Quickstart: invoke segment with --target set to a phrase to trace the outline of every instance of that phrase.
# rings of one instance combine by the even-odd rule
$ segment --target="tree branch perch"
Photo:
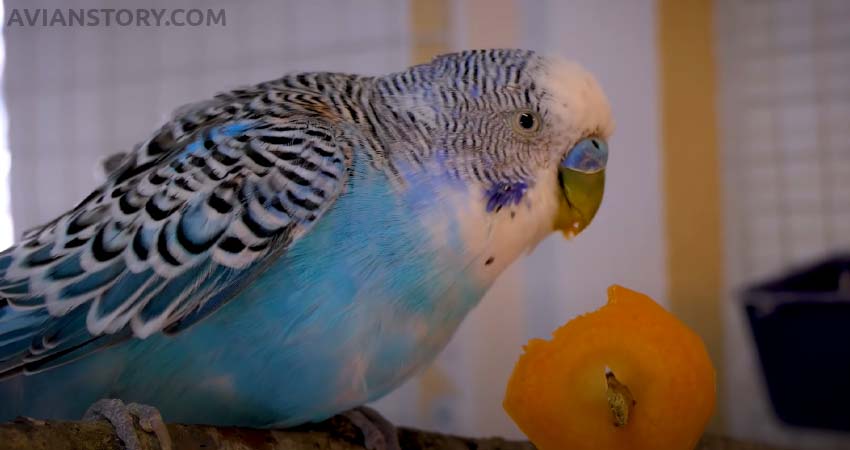
[[[363,450],[361,433],[345,418],[338,416],[321,423],[308,425],[286,430],[259,430],[239,428],[173,424],[168,425],[174,450]],[[124,448],[108,422],[76,422],[44,421],[22,418],[13,422],[0,425],[0,450],[113,450]],[[466,438],[400,427],[400,446],[406,450],[444,449],[449,450],[535,450],[534,446],[526,441],[511,441],[498,438]],[[707,435],[702,440],[696,450],[779,450],[773,448]],[[159,445],[154,435],[142,431],[137,427],[143,450],[158,450]]]

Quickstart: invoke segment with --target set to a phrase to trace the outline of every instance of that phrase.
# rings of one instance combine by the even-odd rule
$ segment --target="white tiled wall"
[[[783,427],[775,418],[766,396],[756,355],[737,293],[744,286],[833,253],[850,251],[850,62],[850,2],[843,0],[810,0],[744,1],[720,0],[716,11],[721,89],[720,122],[723,127],[727,272],[729,298],[726,305],[727,333],[727,424],[734,435],[780,444],[793,449],[850,449],[850,436]]]

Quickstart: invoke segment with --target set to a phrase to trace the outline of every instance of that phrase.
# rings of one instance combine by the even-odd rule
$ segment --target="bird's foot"
[[[362,433],[364,437],[364,446],[370,450],[401,450],[397,428],[388,420],[375,410],[368,407],[362,406],[343,413]]]
[[[154,433],[157,437],[161,450],[171,450],[171,440],[166,426],[159,411],[151,406],[134,403],[126,404],[118,399],[102,399],[89,406],[82,420],[93,421],[105,419],[113,426],[118,437],[123,443],[126,450],[142,450],[141,443],[137,435],[133,417],[137,418],[140,428],[149,433]]]

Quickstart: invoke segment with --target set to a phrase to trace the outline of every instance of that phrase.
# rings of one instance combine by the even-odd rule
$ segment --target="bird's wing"
[[[351,142],[333,120],[322,113],[240,114],[256,101],[229,104],[223,101],[180,113],[184,119],[172,122],[128,156],[107,181],[72,210],[44,226],[28,231],[20,244],[0,254],[0,377],[46,370],[132,337],[143,338],[159,332],[178,332],[207,315],[234,296],[311,227],[343,190],[351,158]]]

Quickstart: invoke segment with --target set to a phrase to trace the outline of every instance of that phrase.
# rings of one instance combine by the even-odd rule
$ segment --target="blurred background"
[[[850,449],[850,432],[789,425],[777,419],[740,294],[743,289],[850,250],[850,0],[543,0],[191,1],[5,0],[2,109],[0,113],[0,246],[5,247],[23,230],[50,219],[83,198],[96,185],[95,165],[104,155],[131,148],[164,121],[172,109],[223,90],[270,79],[292,71],[330,70],[376,74],[399,70],[444,52],[481,47],[523,47],[576,59],[596,74],[611,100],[618,128],[612,140],[605,201],[592,227],[570,243],[555,235],[502,276],[432,368],[376,404],[393,422],[467,435],[522,436],[500,407],[506,382],[523,344],[531,337],[544,337],[571,317],[604,304],[607,285],[618,283],[649,294],[691,325],[705,340],[719,373],[719,404],[712,430],[740,438],[804,449]],[[178,27],[24,25],[9,23],[12,10],[104,8],[224,9],[226,23]],[[850,374],[850,357],[838,365]],[[850,348],[850,339],[831,344]]]

